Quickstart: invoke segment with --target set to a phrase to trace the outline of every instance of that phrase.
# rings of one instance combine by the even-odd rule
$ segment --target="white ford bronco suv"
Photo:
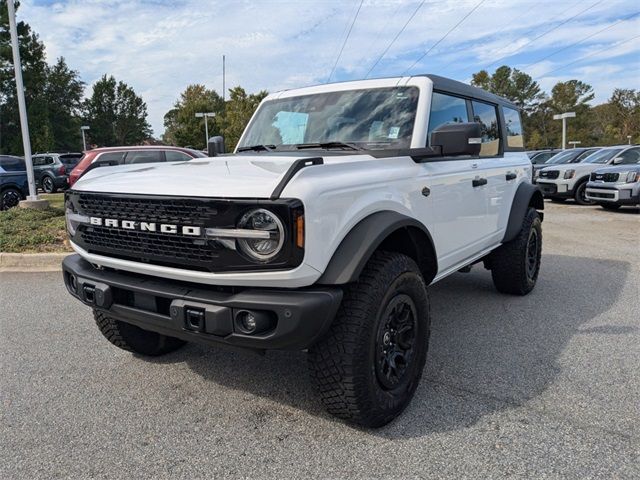
[[[385,425],[409,404],[425,366],[430,330],[430,312],[426,286],[482,261],[500,292],[524,296],[534,288],[540,267],[543,196],[531,182],[533,166],[524,151],[520,115],[516,105],[482,90],[434,75],[336,83],[274,93],[265,98],[251,119],[233,155],[151,165],[129,165],[95,169],[83,176],[66,195],[67,227],[75,254],[63,260],[64,280],[69,293],[94,309],[95,320],[102,334],[117,347],[144,355],[166,354],[191,341],[264,351],[270,349],[307,350],[311,374],[327,411],[353,423],[373,427]]]

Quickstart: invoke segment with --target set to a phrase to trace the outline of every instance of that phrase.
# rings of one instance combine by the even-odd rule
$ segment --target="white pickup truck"
[[[168,353],[191,341],[261,350],[274,349],[307,349],[311,372],[323,402],[331,413],[359,425],[381,426],[395,418],[410,402],[425,366],[430,329],[428,286],[451,274],[483,262],[500,292],[524,296],[534,288],[541,263],[543,196],[532,183],[532,165],[524,150],[520,114],[516,105],[479,89],[434,75],[416,76],[329,84],[270,94],[259,106],[232,155],[161,164],[120,166],[96,169],[83,176],[66,195],[67,227],[75,254],[63,261],[64,281],[71,294],[94,309],[95,319],[103,335],[118,347],[146,356]]]

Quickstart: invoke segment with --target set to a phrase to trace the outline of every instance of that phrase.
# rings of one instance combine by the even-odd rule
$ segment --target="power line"
[[[326,83],[330,83],[329,82],[336,68],[347,42],[349,38],[354,25],[357,19],[362,6],[364,0],[361,0],[352,22],[350,26],[341,48],[331,71],[329,75]]]
[[[621,19],[606,27],[601,29],[594,33],[583,38],[579,41],[555,51],[548,55],[534,62],[523,67],[524,70],[543,61],[563,51],[573,47],[597,35],[602,32],[607,30],[623,22],[627,21],[640,14],[640,12],[637,12],[627,17],[622,19]]]
[[[376,61],[370,68],[365,76],[366,79],[369,75],[382,59],[386,54],[398,38],[404,31],[408,25],[420,9],[424,4],[426,0],[422,0],[420,4],[417,7],[412,14],[408,19],[400,30],[378,58]]]
[[[536,80],[546,77],[550,74],[563,69],[576,63],[578,63],[585,59],[593,56],[616,47],[630,42],[640,37],[640,35],[637,35],[629,39],[621,42],[617,42],[616,44],[608,46],[605,48],[596,51],[582,57],[576,60],[566,64],[562,66],[549,71],[542,75],[537,77]]]
[[[507,58],[512,56],[517,53],[525,47],[537,40],[556,30],[570,21],[582,14],[590,10],[605,0],[599,0],[587,8],[582,10],[576,14],[557,25],[537,36],[532,39],[519,47],[514,51],[502,57],[488,65],[483,69],[488,70],[492,66]]]
[[[436,47],[444,40],[448,37],[448,35],[452,32],[461,24],[472,14],[483,4],[485,0],[481,0],[474,8],[465,15],[462,19],[446,32],[447,33],[443,36],[433,45],[420,57],[409,67],[400,75],[402,76],[409,71],[418,63],[425,57]]]

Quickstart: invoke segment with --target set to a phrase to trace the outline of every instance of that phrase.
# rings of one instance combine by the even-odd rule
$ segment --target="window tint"
[[[615,156],[622,150],[620,149],[604,149],[594,153],[585,159],[583,163],[600,164],[605,164]]]
[[[587,150],[582,153],[577,157],[576,158],[574,163],[576,163],[580,162],[590,155],[599,150],[597,149],[590,149],[592,150]]]
[[[432,96],[431,110],[430,114],[428,132],[428,142],[430,145],[431,137],[431,133],[439,126],[452,123],[464,123],[469,121],[465,99],[444,94],[435,91]]]
[[[627,150],[621,154],[617,158],[623,160],[618,164],[634,164],[640,162],[640,149],[634,148],[636,149],[631,149]]]
[[[162,151],[158,150],[138,150],[128,152],[125,158],[125,164],[155,163],[164,161]]]
[[[109,152],[101,154],[97,158],[97,160],[102,163],[103,162],[111,162],[115,161],[119,163],[122,163],[123,155],[124,157],[125,152]]]
[[[26,169],[24,160],[18,157],[12,157],[0,157],[0,167],[6,171],[25,171]]]
[[[499,132],[497,112],[496,107],[491,105],[475,101],[472,101],[472,105],[474,117],[474,122],[480,123],[482,128],[482,143],[480,152],[480,156],[496,156],[499,152]]]
[[[547,162],[551,157],[555,156],[557,152],[544,152],[536,154],[531,158],[532,163],[535,164],[542,164]]]
[[[186,161],[191,160],[192,157],[182,152],[178,151],[168,150],[169,151],[165,151],[166,160],[167,162],[178,161]]]
[[[523,148],[524,146],[522,127],[520,116],[520,113],[516,110],[507,107],[503,107],[503,111],[505,120],[507,140],[507,146],[510,148]]]
[[[39,166],[44,166],[45,164],[45,157],[39,156],[35,156],[33,157],[32,158],[32,163],[34,167]]]

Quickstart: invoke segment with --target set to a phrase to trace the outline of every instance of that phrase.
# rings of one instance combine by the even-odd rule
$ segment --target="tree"
[[[19,47],[21,58],[25,96],[32,146],[34,151],[48,148],[51,138],[51,130],[48,122],[46,98],[44,94],[46,81],[47,67],[45,60],[45,47],[38,37],[25,22],[19,21],[17,25]],[[22,154],[23,150],[20,126],[15,79],[6,0],[0,0],[0,153]]]
[[[535,110],[545,98],[545,96],[538,83],[525,73],[507,66],[500,66],[491,76],[486,70],[482,70],[472,75],[472,85],[482,88],[490,92],[500,96],[506,98],[522,108],[525,113],[529,114]]]
[[[105,75],[93,85],[92,94],[84,103],[85,120],[91,128],[90,135],[92,141],[100,146],[131,145],[140,143],[151,135],[151,128],[147,121],[147,107],[141,97],[137,96],[134,90],[122,81],[118,82],[113,76]]]
[[[85,83],[80,80],[78,72],[70,69],[67,65],[63,57],[60,57],[55,65],[48,67],[45,94],[48,107],[48,119],[51,129],[53,149],[59,151],[70,151],[79,150],[82,144],[80,131],[82,111],[82,103]]]
[[[638,138],[640,130],[640,93],[634,89],[615,89],[608,103],[611,107],[611,112],[613,115],[612,124],[619,132],[619,140],[626,141],[628,135],[634,136]]]
[[[216,118],[216,123],[218,127],[225,139],[225,146],[228,151],[232,151],[238,143],[241,135],[259,104],[269,93],[263,90],[255,94],[247,94],[242,87],[238,86],[229,90],[229,99],[226,103],[224,116],[220,118]]]
[[[195,114],[213,112],[218,117],[224,113],[224,104],[222,98],[213,90],[207,90],[204,85],[189,85],[181,95],[179,100],[175,103],[174,108],[165,114],[164,119],[165,132],[162,139],[167,143],[179,146],[190,146],[200,149],[206,148],[204,119],[196,117]],[[209,119],[208,123],[209,131],[209,136],[219,135],[218,123],[213,119]]]

